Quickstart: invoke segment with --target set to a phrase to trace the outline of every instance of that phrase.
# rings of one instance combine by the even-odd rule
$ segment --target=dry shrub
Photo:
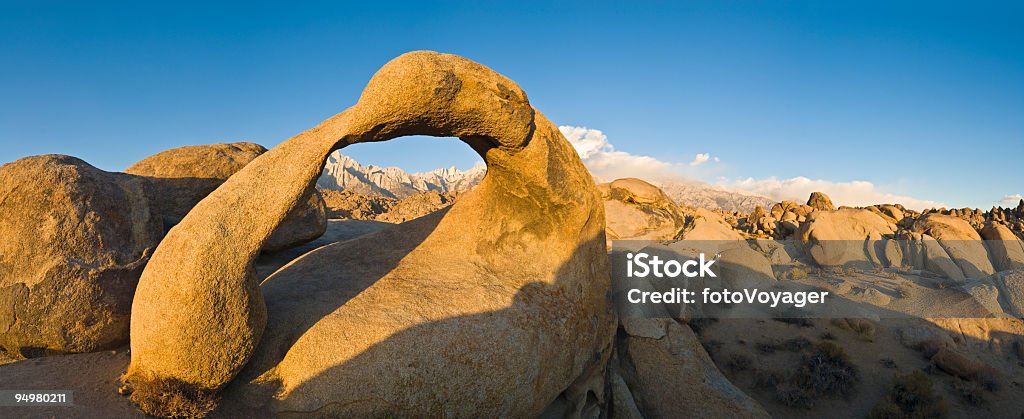
[[[895,289],[896,294],[898,298],[907,298],[911,297],[912,293],[911,288],[906,284],[902,284],[897,285]]]
[[[811,408],[816,400],[827,397],[839,397],[848,398],[854,391],[859,378],[856,366],[851,363],[849,357],[843,348],[834,342],[824,341],[817,344],[811,354],[803,356],[796,369],[788,373],[769,372],[755,378],[755,384],[763,388],[775,387],[777,401],[790,407]]]
[[[731,371],[736,372],[745,371],[751,368],[753,362],[751,358],[747,356],[740,354],[733,354],[726,363],[726,367]]]
[[[754,387],[761,389],[773,389],[782,383],[787,379],[787,374],[781,371],[775,370],[763,370],[759,369],[754,371]]]
[[[790,278],[794,280],[802,280],[808,278],[808,272],[800,268],[793,268],[789,273]]]
[[[809,348],[813,345],[811,341],[801,336],[799,336],[787,340],[782,343],[779,347],[784,350],[792,352],[798,352]]]
[[[971,406],[978,406],[983,405],[986,401],[984,394],[984,389],[977,383],[970,381],[957,379],[952,385],[952,393],[957,395],[967,404]]]
[[[699,335],[708,327],[718,321],[718,319],[712,318],[696,317],[688,320],[687,319],[687,323],[694,332]]]
[[[907,418],[938,418],[946,415],[948,408],[942,397],[936,394],[930,378],[923,371],[917,370],[908,374],[895,376],[891,388],[887,394],[877,402],[867,416],[872,419]]]
[[[149,415],[165,418],[204,418],[217,406],[218,399],[215,394],[205,390],[198,389],[193,386],[174,379],[149,379],[147,380],[134,380],[126,385],[130,400],[136,404],[142,411]]]
[[[850,330],[858,334],[862,338],[869,341],[873,340],[876,329],[874,323],[869,320],[861,318],[842,318],[838,319],[832,319],[831,323],[840,328],[846,330]]]

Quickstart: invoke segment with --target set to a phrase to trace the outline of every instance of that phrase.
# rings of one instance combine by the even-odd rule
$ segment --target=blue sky
[[[200,3],[136,4],[38,1],[0,4],[0,164],[38,153],[74,154],[105,170],[119,170],[154,152],[182,145],[244,140],[272,146],[353,104],[371,74],[390,58],[409,50],[426,49],[459,54],[487,65],[520,83],[535,106],[557,124],[600,130],[606,156],[647,156],[672,173],[750,192],[785,194],[808,187],[835,188],[841,203],[892,197],[987,208],[1005,196],[1024,193],[1021,159],[1024,154],[1024,8],[1020,2],[996,3],[747,2],[613,3],[457,2],[422,4],[364,2]],[[344,151],[362,162],[420,170],[452,165],[473,166],[477,156],[457,141],[415,138],[350,147]],[[697,153],[708,153],[708,161],[690,166]]]

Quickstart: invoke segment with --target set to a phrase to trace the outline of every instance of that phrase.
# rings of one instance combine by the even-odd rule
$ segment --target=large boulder
[[[763,407],[736,387],[719,371],[691,329],[671,319],[623,319],[624,331],[621,344],[622,375],[635,400],[635,405],[644,417],[660,418],[677,417],[701,417],[766,418],[770,417]]]
[[[267,150],[258,144],[246,142],[187,146],[163,151],[137,162],[126,169],[125,173],[142,176],[150,180],[155,191],[154,203],[162,212],[166,229],[177,224],[199,202],[229,178]],[[310,187],[303,199],[304,204],[295,208],[264,245],[264,249],[274,251],[294,246],[314,239],[323,234],[327,226],[326,207],[322,197],[315,187]]]
[[[1001,271],[1015,269],[1024,269],[1024,244],[1009,228],[1000,223],[988,222],[980,232],[981,236],[986,242],[995,269]]]
[[[813,209],[827,211],[832,211],[836,210],[836,208],[829,197],[825,194],[821,192],[812,192],[806,204],[808,206],[812,207]]]
[[[915,220],[912,231],[931,236],[936,239],[949,256],[960,269],[966,279],[979,279],[993,274],[995,270],[989,258],[987,249],[979,234],[969,223],[958,217],[936,213],[932,213]]]
[[[144,179],[129,175],[102,171],[77,158],[58,155],[45,155],[25,158],[0,167],[0,235],[0,295],[0,349],[16,357],[29,357],[54,353],[91,351],[123,344],[128,338],[129,312],[137,280],[151,253],[163,234],[160,213],[151,203],[149,185]]]
[[[608,300],[609,278],[605,246],[603,205],[591,177],[557,127],[532,108],[516,84],[485,67],[456,56],[417,51],[394,59],[374,75],[356,106],[287,141],[253,161],[197,205],[162,242],[144,272],[133,304],[131,358],[126,378],[130,388],[148,382],[173,380],[207,391],[219,390],[243,370],[224,397],[255,411],[326,416],[536,416],[564,392],[578,405],[604,390],[580,391],[577,381],[607,361],[615,324]],[[320,248],[285,266],[258,287],[251,267],[255,254],[317,179],[327,154],[345,145],[419,134],[460,137],[480,153],[489,167],[482,183],[446,210],[357,239]]]
[[[718,241],[727,241],[744,240],[743,236],[729,225],[720,215],[706,209],[699,208],[694,210],[687,225],[682,234],[683,240]]]
[[[814,261],[821,266],[842,266],[847,265],[862,268],[874,267],[879,261],[870,250],[874,249],[876,243],[881,243],[882,235],[892,235],[895,231],[895,226],[874,212],[865,209],[843,208],[835,211],[816,211],[811,214],[806,222],[801,224],[799,229],[795,234],[796,239],[806,242],[809,247],[809,252]]]
[[[634,178],[624,178],[599,186],[601,191],[607,216],[607,235],[610,240],[668,240],[678,239],[685,222],[685,216],[679,206],[661,190],[655,186],[642,180]]]

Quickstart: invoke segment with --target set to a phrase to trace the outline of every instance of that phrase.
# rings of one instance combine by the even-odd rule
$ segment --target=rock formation
[[[995,271],[989,258],[987,249],[978,232],[967,222],[954,216],[939,214],[928,214],[916,220],[913,225],[913,231],[919,233],[928,235],[936,239],[944,250],[959,268],[965,278],[972,279],[978,279],[990,275]]]
[[[245,142],[188,146],[167,150],[141,160],[126,169],[126,173],[146,177],[153,185],[155,206],[160,209],[167,229],[175,225],[199,202],[231,176],[260,155],[266,152],[265,148],[257,144]],[[322,198],[316,188],[310,188],[304,204],[294,209],[263,247],[268,250],[278,250],[300,244],[320,236],[326,230],[326,209]]]
[[[642,180],[634,178],[626,178],[599,185],[604,200],[607,217],[607,235],[610,240],[662,240],[679,238],[685,223],[685,215],[680,207],[658,188]]]
[[[128,336],[129,311],[136,282],[147,260],[163,234],[160,213],[151,203],[152,192],[144,179],[129,175],[102,171],[77,158],[57,155],[46,155],[25,158],[0,167],[0,241],[0,349],[16,357],[32,357],[52,353],[93,351],[124,343]]]
[[[400,223],[424,216],[448,207],[454,203],[459,193],[442,193],[435,191],[421,192],[402,199],[389,198],[365,195],[344,190],[340,191],[325,189],[321,190],[328,208],[329,217],[337,219],[368,220],[374,220],[387,223]]]
[[[558,129],[530,106],[524,93],[512,82],[483,66],[458,57],[419,51],[396,58],[374,75],[356,106],[287,141],[254,160],[196,206],[161,243],[142,276],[133,305],[129,384],[171,379],[205,390],[220,390],[246,365],[246,371],[232,390],[248,403],[273,412],[316,412],[321,415],[535,416],[564,391],[580,406],[604,391],[571,385],[605,362],[614,326],[606,296],[609,284],[604,244],[604,210],[590,176]],[[483,157],[489,168],[481,184],[446,211],[306,255],[257,286],[252,269],[253,257],[289,212],[301,204],[304,192],[315,182],[330,151],[352,143],[387,140],[404,135],[459,136]]]
[[[807,205],[817,210],[832,211],[836,210],[836,208],[833,204],[830,198],[825,194],[821,192],[812,192],[806,204]]]

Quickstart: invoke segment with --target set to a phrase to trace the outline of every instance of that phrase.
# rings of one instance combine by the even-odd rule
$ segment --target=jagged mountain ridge
[[[339,191],[345,190],[366,195],[401,199],[421,192],[436,191],[441,193],[458,192],[470,189],[481,181],[487,168],[481,163],[465,172],[454,167],[442,168],[427,172],[409,173],[397,167],[380,167],[372,164],[364,165],[336,150],[329,157],[318,183],[319,188]],[[732,192],[716,188],[707,184],[696,182],[662,182],[658,186],[678,204],[693,207],[731,211],[750,212],[758,205],[769,209],[774,201],[769,198]]]
[[[770,198],[754,195],[743,194],[720,189],[708,184],[696,182],[662,182],[657,186],[679,205],[713,210],[720,209],[730,212],[737,212],[748,213],[753,211],[755,207],[760,206],[766,209],[773,205],[774,201]]]
[[[434,191],[442,193],[463,191],[471,188],[481,181],[487,168],[481,163],[468,170],[463,171],[453,167],[436,169],[428,172],[408,173],[397,167],[381,167],[373,165],[362,165],[350,157],[336,151],[328,157],[323,173],[317,181],[320,188],[334,190],[345,190],[366,195],[401,199],[421,192]]]

